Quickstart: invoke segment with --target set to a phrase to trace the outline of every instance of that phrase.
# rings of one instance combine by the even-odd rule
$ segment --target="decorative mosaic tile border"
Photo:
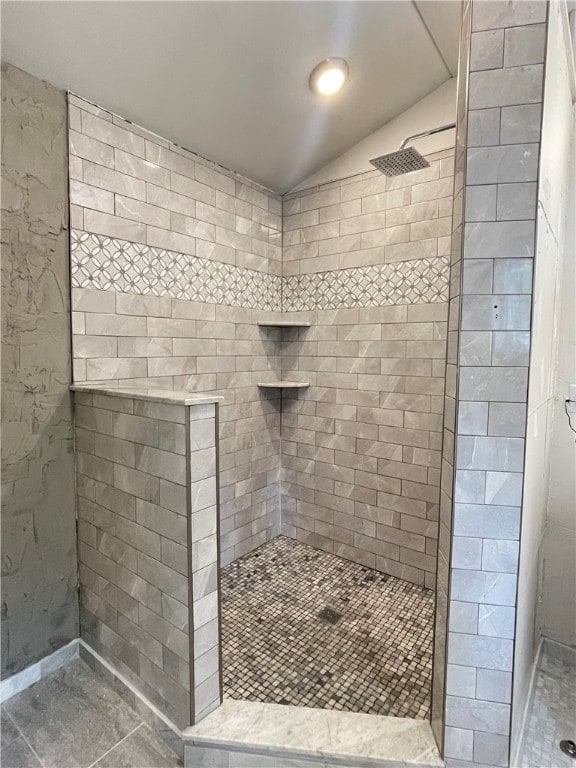
[[[448,301],[449,257],[436,258],[397,262],[379,265],[285,277],[283,281],[282,307],[284,311],[297,311],[319,309],[333,309],[406,304],[443,302]]]
[[[449,257],[439,257],[281,278],[277,276],[207,259],[77,230],[71,230],[71,275],[73,287],[157,296],[167,296],[178,299],[266,310],[295,311],[442,302],[448,300]]]
[[[177,299],[269,310],[280,310],[281,298],[281,277],[220,262],[82,231],[71,230],[71,271],[72,287],[156,296],[166,296]]]

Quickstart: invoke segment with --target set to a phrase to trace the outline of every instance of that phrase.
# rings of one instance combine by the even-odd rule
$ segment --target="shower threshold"
[[[185,768],[195,768],[200,765],[234,768],[240,766],[279,768],[302,768],[307,765],[321,765],[325,768],[371,768],[376,765],[394,768],[411,765],[420,768],[439,768],[445,764],[440,756],[428,721],[409,718],[389,717],[311,708],[226,699],[221,706],[196,725],[183,732]]]

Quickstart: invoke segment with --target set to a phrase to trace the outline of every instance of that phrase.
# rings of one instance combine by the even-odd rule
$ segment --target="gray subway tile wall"
[[[523,475],[532,299],[532,264],[534,253],[540,126],[548,3],[542,2],[471,2],[464,7],[465,35],[471,32],[470,63],[466,63],[467,44],[461,47],[460,86],[469,90],[469,104],[460,100],[456,175],[465,188],[455,194],[463,209],[464,238],[456,228],[453,239],[453,270],[457,280],[451,281],[446,413],[444,427],[444,453],[439,562],[450,561],[451,569],[439,567],[438,596],[450,589],[447,649],[443,645],[442,627],[437,627],[434,689],[442,690],[440,675],[443,658],[448,670],[443,730],[440,694],[434,697],[437,704],[435,718],[437,736],[444,734],[447,766],[508,766],[509,758],[510,718],[516,596]],[[448,394],[449,381],[455,384]]]
[[[76,391],[76,476],[80,578],[80,622],[82,638],[108,661],[180,729],[200,719],[220,704],[217,604],[218,591],[217,510],[215,494],[199,496],[191,492],[196,483],[216,485],[216,414],[214,404],[187,407]],[[189,575],[189,547],[191,551],[192,571]],[[191,683],[190,664],[195,668]]]
[[[172,512],[158,509],[160,476],[155,472],[144,474],[135,469],[137,447],[158,446],[159,424],[156,419],[134,415],[134,400],[108,397],[108,402],[94,404],[93,394],[76,393],[77,460],[78,527],[81,597],[81,636],[132,681],[165,714],[180,726],[187,724],[190,709],[189,686],[173,677],[164,665],[165,649],[176,655],[184,666],[188,664],[188,625],[174,619],[174,612],[164,611],[167,599],[184,607],[188,604],[188,578],[170,562],[166,562],[166,549],[162,544],[170,539],[176,544],[186,540],[181,528],[186,526],[185,515],[172,524],[164,517]],[[170,453],[171,463],[185,474],[185,456]],[[122,455],[122,465],[110,451],[114,444],[132,447]],[[80,444],[81,432],[90,435],[93,442],[84,441]],[[97,448],[103,437],[108,439],[108,445]],[[116,404],[129,413],[116,411]],[[127,440],[114,434],[126,434]]]
[[[431,157],[431,167],[411,176],[387,179],[375,171],[281,198],[70,94],[71,257],[75,380],[189,389],[220,394],[221,544],[224,565],[283,531],[328,550],[434,588],[453,161],[451,151]],[[259,393],[257,381],[273,378],[304,377],[314,385],[299,398],[280,398]],[[155,504],[144,474],[162,454],[139,448],[136,465],[115,470],[119,482],[138,483]],[[255,324],[283,310],[313,323],[309,331],[262,329]],[[194,498],[211,493],[199,482],[193,484]]]
[[[430,157],[430,168],[402,177],[386,178],[375,171],[284,196],[283,310],[287,319],[310,321],[311,328],[288,330],[281,348],[283,378],[311,382],[304,396],[284,396],[282,410],[282,533],[335,554],[434,589],[435,582],[448,287],[448,266],[453,179],[453,152],[447,151]]]
[[[281,309],[281,206],[279,197],[74,95],[70,95],[70,170],[72,230],[71,235],[74,373],[75,382],[95,381],[109,385],[143,385],[217,393],[225,398],[220,408],[221,544],[224,564],[279,534],[280,415],[278,398],[260,397],[257,380],[280,377],[279,333],[258,330],[257,321]],[[139,456],[140,466],[131,471],[131,479],[156,456],[144,451]],[[193,484],[195,498],[205,498],[208,492],[200,479]]]

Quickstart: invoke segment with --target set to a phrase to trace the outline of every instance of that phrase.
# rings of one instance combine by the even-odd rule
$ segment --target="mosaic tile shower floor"
[[[520,768],[573,768],[576,764],[573,758],[563,753],[559,748],[560,740],[576,740],[576,655],[573,650],[545,641],[538,663],[534,683],[533,698],[529,715],[520,762]],[[565,658],[557,657],[558,648]]]
[[[429,715],[434,602],[434,592],[283,537],[278,538],[225,567],[222,572],[222,620],[224,693],[230,698],[424,719]]]

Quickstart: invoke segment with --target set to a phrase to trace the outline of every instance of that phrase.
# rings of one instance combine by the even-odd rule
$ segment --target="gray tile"
[[[167,748],[152,732],[146,725],[142,724],[131,734],[95,763],[93,768],[176,768],[182,764],[178,757]]]
[[[475,331],[461,331],[460,336],[460,340],[459,361],[462,366],[490,366],[492,359],[492,334],[488,331]],[[484,398],[477,398],[481,400]]]
[[[533,142],[538,142],[540,139],[542,108],[541,104],[529,104],[523,105],[503,107],[501,117],[501,130],[500,143],[505,144],[519,144]]]
[[[537,184],[534,182],[524,182],[526,183],[506,184],[498,185],[496,213],[499,220],[534,220],[536,215],[536,206]]]
[[[512,673],[498,670],[477,669],[477,684],[476,693],[478,698],[481,699],[503,703],[510,703],[512,691]]]
[[[0,755],[3,768],[42,768],[42,763],[40,762],[23,737],[20,736],[7,746],[2,748]]]
[[[469,82],[469,103],[470,109],[480,109],[490,107],[506,106],[521,103],[530,104],[542,101],[543,67],[541,63],[529,66],[515,67],[470,73]]]
[[[530,325],[531,307],[531,296],[505,295],[464,295],[462,302],[462,330],[528,330]]]
[[[512,507],[489,505],[478,505],[458,503],[455,505],[454,522],[454,533],[458,535],[484,538],[515,539],[519,538],[520,520],[520,512],[518,508]]]
[[[486,402],[472,402],[460,401],[458,415],[458,433],[461,435],[486,435],[488,432],[488,420],[489,404]]]
[[[546,42],[546,34],[547,28],[546,24],[539,24],[506,29],[505,35],[504,50],[504,67],[515,67],[524,65],[535,64],[544,62]]]
[[[515,402],[522,403],[526,401],[527,393],[528,371],[527,367],[470,367],[461,367],[460,384],[460,396],[463,400],[495,402]]]
[[[467,294],[491,294],[494,292],[493,285],[493,269],[494,261],[491,259],[469,259],[464,262],[463,267],[463,291]]]
[[[451,633],[449,638],[448,659],[450,663],[466,666],[505,671],[512,671],[513,645],[512,640],[492,637]]]
[[[493,637],[513,639],[514,633],[515,610],[513,607],[493,605],[480,605],[478,617],[478,634]]]
[[[482,540],[478,538],[470,538],[454,536],[452,548],[452,564],[454,568],[465,569],[480,569],[482,560]]]
[[[0,747],[2,750],[20,736],[20,734],[17,728],[3,707],[1,707],[1,712],[0,735],[1,740]]]
[[[225,750],[199,747],[193,745],[185,744],[185,764],[186,768],[229,768],[229,752]]]
[[[229,754],[229,762],[230,768],[277,768],[278,763],[276,757],[272,755],[268,755],[231,751]]]
[[[455,501],[467,503],[482,504],[485,500],[485,496],[486,472],[480,471],[462,470],[458,469],[455,474]]]
[[[454,599],[469,602],[483,603],[499,606],[513,606],[515,601],[516,576],[512,574],[492,573],[469,569],[453,569],[452,574],[452,594]],[[454,663],[463,663],[454,659]],[[490,664],[481,666],[487,666],[491,668]]]
[[[91,672],[84,662],[77,660],[66,667],[50,675],[6,703],[6,709],[47,768],[80,768],[88,766],[135,728],[141,721],[127,705],[97,677]]]
[[[499,294],[530,294],[532,290],[532,278],[533,262],[532,258],[506,259],[497,258],[494,262],[494,293]]]
[[[470,730],[452,727],[445,727],[445,757],[469,761],[473,760],[473,742],[474,732]]]
[[[509,730],[510,710],[509,705],[498,704],[448,695],[446,699],[446,723],[450,726],[454,726],[466,729],[474,730],[481,727],[488,731],[507,735]]]
[[[503,64],[504,48],[504,29],[490,30],[472,33],[470,45],[470,70],[473,71],[501,68]]]
[[[516,573],[518,566],[518,559],[519,543],[516,541],[491,539],[484,542],[482,554],[482,570],[487,571],[494,571],[504,573]]]
[[[496,146],[473,148],[468,149],[467,180],[470,185],[536,181],[538,168],[538,144],[525,143],[506,146]]]
[[[481,185],[479,186],[470,186],[466,188],[466,222],[493,221],[496,219],[497,185]]]
[[[494,334],[494,344],[492,358],[492,364],[496,366],[523,366],[527,367],[529,365],[530,343],[530,333],[527,331],[507,331],[505,332],[499,332]]]
[[[524,440],[516,438],[473,436],[460,436],[458,440],[456,460],[457,469],[487,470],[511,472],[519,472],[523,471],[524,453]]]
[[[480,221],[475,223],[467,223],[465,227],[465,259],[514,258],[532,258],[534,254],[535,230],[533,221]]]
[[[487,472],[486,477],[485,496],[484,501],[488,504],[493,504],[507,506],[521,506],[522,497],[523,473],[511,473],[499,472]]]
[[[473,6],[472,27],[473,31],[528,25],[540,23],[546,21],[546,4],[539,0],[521,0],[521,2],[511,2],[507,0],[493,0],[487,3],[481,2]]]
[[[449,627],[451,632],[455,632],[469,634],[476,634],[478,622],[478,604],[452,600],[450,606],[450,616]]]
[[[468,113],[468,147],[491,146],[499,144],[500,126],[500,108],[492,108],[494,109],[470,110]]]
[[[475,698],[476,682],[476,668],[472,667],[461,666],[456,664],[447,664],[447,678],[446,689],[449,694],[464,696],[470,698]]]
[[[509,765],[509,737],[506,735],[480,732],[476,732],[474,738],[474,762],[481,764],[486,764],[492,766],[501,766],[505,768]]]
[[[511,437],[524,437],[526,426],[526,405],[522,402],[491,402],[489,408],[488,435]]]

